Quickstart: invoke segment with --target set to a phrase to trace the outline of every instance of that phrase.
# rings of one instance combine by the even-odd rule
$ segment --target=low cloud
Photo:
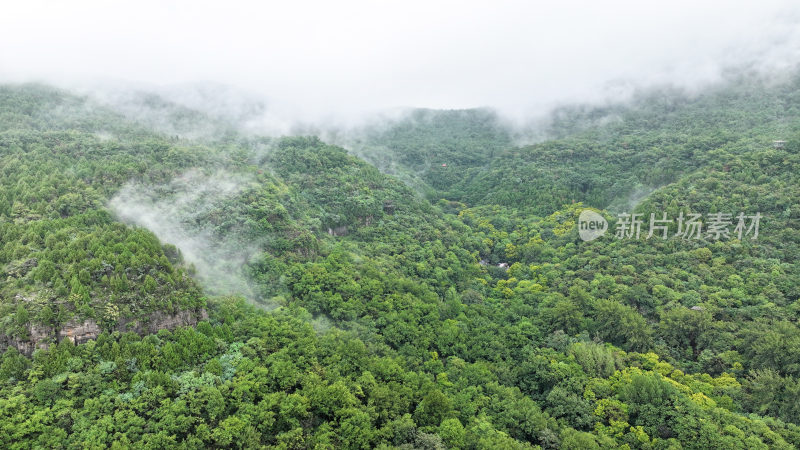
[[[234,233],[227,235],[219,232],[219,224],[210,223],[215,210],[241,192],[250,180],[224,172],[207,174],[197,171],[189,171],[166,185],[148,186],[136,183],[128,183],[110,200],[109,207],[121,221],[146,228],[152,232],[164,243],[174,244],[180,251],[186,263],[195,266],[196,276],[211,295],[239,294],[256,301],[256,294],[243,270],[246,264],[261,251],[256,243],[246,243],[237,240]]]
[[[147,90],[175,91],[174,98],[193,108],[213,110],[227,116],[248,115],[247,126],[280,134],[288,133],[296,123],[351,123],[380,110],[408,107],[451,108],[492,107],[515,121],[524,121],[563,102],[592,102],[618,99],[643,86],[670,84],[690,89],[721,81],[730,68],[770,74],[795,67],[800,59],[800,6],[790,0],[747,2],[679,0],[657,3],[630,0],[541,2],[389,1],[300,2],[264,3],[237,2],[226,8],[203,2],[146,0],[128,4],[82,0],[66,3],[34,0],[6,5],[0,19],[0,80],[39,80],[64,85],[94,87],[103,82],[145,85]],[[183,85],[206,84],[205,92],[185,92]],[[265,99],[267,108],[261,112],[249,93]]]

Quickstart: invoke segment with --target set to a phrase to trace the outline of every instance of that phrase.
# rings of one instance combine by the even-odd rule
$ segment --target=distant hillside
[[[395,174],[404,179],[417,180],[412,182],[417,188],[445,190],[460,180],[460,173],[467,169],[484,166],[503,150],[512,146],[511,130],[493,111],[480,109],[468,110],[437,110],[415,109],[398,119],[389,119],[368,125],[357,133],[355,138],[345,142],[354,152],[388,173]]]
[[[722,149],[735,154],[742,154],[770,144],[774,140],[787,139],[797,132],[800,115],[800,77],[795,76],[780,82],[744,76],[697,95],[667,88],[642,91],[629,102],[604,106],[566,106],[555,110],[540,133],[551,138],[537,144],[517,148],[511,141],[514,130],[504,126],[495,114],[480,110],[449,112],[418,111],[410,118],[386,125],[385,129],[371,133],[366,143],[373,146],[375,152],[393,155],[393,159],[406,170],[416,173],[433,191],[428,195],[464,202],[469,205],[498,204],[527,208],[538,214],[546,214],[574,201],[614,210],[629,209],[650,192],[710,163],[709,151]]]

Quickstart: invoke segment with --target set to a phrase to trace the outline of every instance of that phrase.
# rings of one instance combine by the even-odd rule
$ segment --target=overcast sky
[[[692,86],[718,78],[720,66],[754,60],[761,68],[782,68],[800,61],[800,6],[786,0],[732,1],[560,1],[544,2],[403,0],[399,1],[329,1],[221,2],[139,0],[135,1],[5,1],[0,16],[0,79],[15,81],[44,80],[61,84],[107,80],[168,85],[177,83],[215,81],[254,91],[310,114],[345,113],[380,108],[406,106],[453,108],[489,106],[517,113],[561,100],[589,99],[610,86],[671,82]]]

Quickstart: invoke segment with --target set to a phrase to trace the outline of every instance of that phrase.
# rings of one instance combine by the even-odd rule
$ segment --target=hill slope
[[[399,181],[341,149],[312,137],[268,138],[230,133],[213,139],[166,136],[87,99],[37,85],[0,88],[0,243],[0,323],[8,349],[0,358],[0,440],[4,446],[202,447],[353,448],[792,448],[800,446],[800,417],[795,400],[800,388],[800,274],[797,269],[798,149],[793,104],[775,110],[778,99],[796,96],[797,83],[772,86],[747,83],[693,99],[664,92],[615,111],[565,110],[550,130],[558,139],[517,149],[486,112],[427,112],[374,139],[448,199],[429,203]],[[612,234],[588,243],[579,239],[576,221],[584,205],[597,207],[620,205],[638,213],[762,213],[760,238],[615,239]],[[445,152],[459,176],[441,177],[430,161]],[[59,331],[88,323],[97,324],[74,343]],[[637,185],[655,189],[644,201],[627,204]],[[44,326],[47,347],[22,356],[15,347],[31,350]],[[771,148],[777,134],[790,141],[783,149]],[[158,99],[160,117],[174,108]]]

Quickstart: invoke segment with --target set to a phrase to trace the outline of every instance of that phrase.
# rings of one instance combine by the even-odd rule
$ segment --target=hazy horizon
[[[124,6],[89,0],[66,4],[39,0],[11,6],[0,20],[0,82],[36,81],[86,90],[124,86],[163,92],[217,84],[232,103],[258,98],[268,102],[273,120],[316,122],[334,117],[345,120],[377,111],[411,107],[446,109],[489,107],[519,120],[563,102],[591,102],[623,98],[636,88],[668,84],[692,90],[724,79],[724,71],[732,67],[768,74],[795,67],[800,61],[800,8],[788,1],[774,0],[756,4],[713,1],[699,5],[682,0],[657,7],[624,0],[606,3],[574,2],[540,6],[518,3],[391,2],[378,4],[356,1],[334,4],[303,2],[286,5],[253,5],[241,1],[221,9],[205,3],[165,2],[139,2]]]

